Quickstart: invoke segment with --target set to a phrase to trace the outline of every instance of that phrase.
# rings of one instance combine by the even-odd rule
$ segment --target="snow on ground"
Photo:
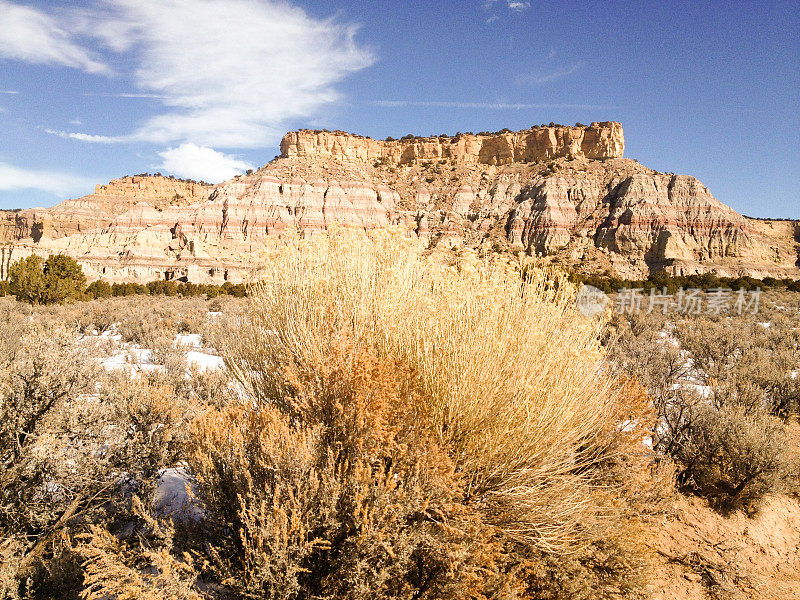
[[[175,341],[177,345],[184,346],[188,346],[194,348],[202,348],[202,338],[201,334],[177,334]]]
[[[187,519],[196,520],[203,516],[203,510],[194,503],[194,495],[188,470],[184,465],[165,469],[161,471],[153,499],[153,508],[159,516],[180,520]]]
[[[77,339],[79,344],[97,342],[97,357],[101,366],[108,370],[130,369],[132,373],[146,371],[163,370],[164,366],[153,361],[153,351],[147,348],[143,348],[135,344],[122,341],[122,336],[118,333],[116,323],[107,330],[100,332],[96,330]],[[186,350],[187,378],[191,375],[192,370],[202,373],[224,368],[224,362],[214,349],[203,345],[202,335],[198,333],[182,333],[176,335],[174,342],[175,346]],[[221,313],[209,312],[209,317],[213,318]]]
[[[670,332],[664,331],[660,331],[656,333],[656,335],[662,343],[668,343],[678,348],[680,347],[680,343],[678,339],[673,336]]]
[[[220,356],[197,351],[189,351],[187,354],[187,362],[190,367],[194,367],[201,373],[211,370],[222,369],[224,366],[224,361]]]
[[[690,390],[695,392],[698,397],[705,399],[711,398],[713,394],[713,387],[699,383],[694,383],[688,379],[687,380],[672,385],[672,389],[677,390]]]

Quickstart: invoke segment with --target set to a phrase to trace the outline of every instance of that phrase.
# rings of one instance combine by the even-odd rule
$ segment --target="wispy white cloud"
[[[158,154],[163,158],[161,169],[180,177],[202,180],[215,183],[229,179],[251,168],[251,165],[231,155],[224,154],[207,147],[201,147],[191,143],[185,143],[175,148],[170,148]]]
[[[103,143],[119,143],[129,141],[125,136],[108,136],[88,134],[82,133],[68,132],[60,130],[56,130],[49,128],[45,128],[44,131],[49,134],[66,139],[73,139],[86,142]]]
[[[587,110],[616,108],[612,106],[581,104],[535,103],[478,102],[425,101],[389,100],[377,100],[370,102],[371,105],[388,108],[424,107],[439,108],[474,109],[509,110],[544,109],[583,109]]]
[[[484,9],[495,9],[497,4],[506,5],[509,10],[516,12],[521,12],[531,7],[530,1],[518,0],[484,0]]]
[[[499,16],[495,14],[496,15],[491,15],[490,17],[486,19],[486,24],[490,24],[498,20],[499,18]]]
[[[546,73],[529,73],[520,75],[516,77],[516,83],[522,85],[540,85],[554,81],[570,75],[581,69],[585,64],[582,60],[575,63],[557,70]]]
[[[0,58],[19,60],[31,63],[58,65],[79,69],[89,73],[110,74],[111,70],[106,64],[94,56],[90,51],[73,41],[68,31],[57,19],[42,11],[26,6],[13,3],[7,0],[0,0],[0,14],[2,14],[2,27],[0,27]]]
[[[0,90],[0,94],[12,95],[16,95],[20,93],[19,91],[15,90]]]
[[[169,97],[160,94],[144,93],[85,93],[84,96],[114,97],[119,98],[142,99],[165,99]]]
[[[373,64],[373,54],[355,41],[357,27],[331,19],[319,20],[283,2],[245,0],[106,0],[103,11],[81,12],[78,27],[85,35],[94,35],[111,50],[133,56],[136,64],[132,79],[141,92],[124,97],[154,97],[162,102],[166,111],[145,121],[137,130],[117,136],[67,134],[76,139],[101,142],[138,141],[165,144],[188,141],[202,146],[231,147],[260,147],[276,142],[289,119],[312,117],[323,106],[341,99],[335,85],[349,74]]]
[[[94,182],[87,178],[68,173],[46,170],[29,169],[15,166],[4,162],[0,162],[0,191],[10,191],[28,189],[36,189],[51,193],[61,197],[85,195],[93,190]]]
[[[121,64],[132,65],[129,74],[137,90],[113,95],[122,98],[144,98],[157,100],[164,108],[132,131],[107,136],[84,132],[49,131],[60,136],[90,142],[145,142],[165,145],[189,142],[204,146],[229,147],[260,147],[277,142],[288,120],[314,117],[322,107],[341,99],[337,84],[349,74],[374,63],[372,52],[355,41],[357,26],[331,18],[319,20],[282,0],[93,0],[92,6],[47,12],[6,0],[0,0],[3,26],[0,30],[0,57],[29,62],[70,66],[92,73],[110,74],[110,53],[124,54]],[[90,39],[104,52],[103,61],[83,43]]]

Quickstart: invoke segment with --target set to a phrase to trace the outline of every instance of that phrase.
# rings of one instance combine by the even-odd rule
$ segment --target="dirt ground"
[[[694,498],[681,498],[676,501],[674,514],[663,518],[663,522],[656,524],[652,547],[656,558],[652,581],[654,597],[659,600],[741,599],[769,600],[800,600],[800,501],[782,495],[768,498],[758,514],[752,517],[739,513],[725,517],[710,509],[704,501]]]

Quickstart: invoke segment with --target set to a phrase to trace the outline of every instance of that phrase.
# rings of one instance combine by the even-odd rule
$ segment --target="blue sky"
[[[796,2],[721,3],[715,2],[544,2],[515,0],[292,2],[257,0],[104,0],[79,2],[0,0],[0,209],[43,205],[92,192],[94,185],[122,175],[156,171],[215,182],[271,160],[285,131],[302,127],[342,129],[376,137],[524,128],[538,123],[616,120],[624,124],[627,156],[655,169],[694,175],[706,184],[717,198],[749,216],[800,218],[800,10]]]

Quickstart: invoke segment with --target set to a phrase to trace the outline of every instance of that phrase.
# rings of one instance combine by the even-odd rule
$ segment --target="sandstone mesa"
[[[204,283],[247,280],[270,236],[293,230],[308,236],[335,224],[366,229],[397,225],[432,245],[477,246],[543,255],[546,260],[586,271],[609,271],[621,277],[638,278],[660,270],[676,275],[713,271],[726,276],[746,275],[800,278],[796,222],[746,218],[715,199],[702,183],[690,176],[656,172],[624,157],[623,127],[617,122],[600,122],[585,126],[545,126],[519,131],[381,140],[340,132],[301,130],[286,134],[281,143],[281,156],[257,171],[213,186],[158,176],[128,176],[97,187],[94,194],[50,207],[0,212],[0,278],[6,277],[10,263],[29,254],[66,253],[79,261],[90,279],[143,282],[164,278]]]

